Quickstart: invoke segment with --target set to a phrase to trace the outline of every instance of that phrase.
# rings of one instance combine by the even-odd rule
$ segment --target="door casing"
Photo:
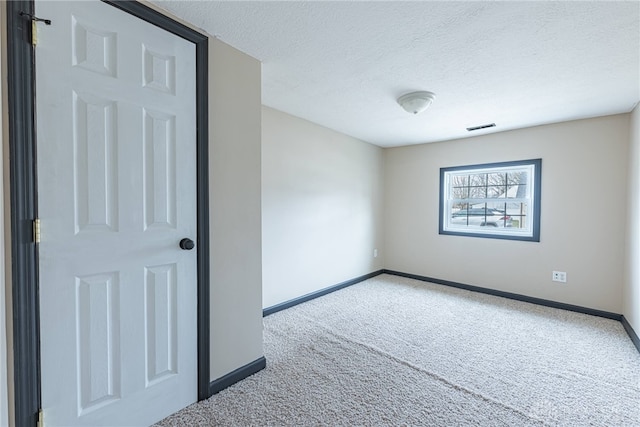
[[[10,248],[12,288],[14,425],[35,426],[38,422],[40,406],[40,382],[38,260],[37,245],[34,241],[33,223],[37,216],[35,105],[35,53],[31,42],[32,32],[31,21],[20,13],[34,14],[34,0],[15,0],[6,2],[8,79],[9,180],[11,224],[10,228],[11,244]],[[208,138],[208,37],[182,24],[159,12],[133,0],[117,1],[101,0],[128,13],[194,43],[196,48],[196,65],[197,235],[197,292],[198,400],[210,397],[209,277]]]

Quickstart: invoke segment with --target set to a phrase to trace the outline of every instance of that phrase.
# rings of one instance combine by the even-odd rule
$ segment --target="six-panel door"
[[[40,26],[36,54],[38,198],[42,234],[39,249],[42,382],[42,403],[46,425],[148,425],[197,400],[196,321],[196,248],[189,251],[179,248],[180,239],[196,237],[196,180],[195,45],[100,1],[80,2],[36,1],[36,14],[52,20],[52,26]]]

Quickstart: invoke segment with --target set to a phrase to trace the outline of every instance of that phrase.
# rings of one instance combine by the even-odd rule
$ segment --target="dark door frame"
[[[38,273],[38,248],[34,241],[33,224],[37,216],[36,144],[35,107],[35,53],[31,41],[31,20],[20,13],[34,14],[34,0],[13,0],[6,2],[8,85],[9,172],[11,227],[11,263],[12,291],[14,416],[16,426],[36,426],[41,405],[40,392],[40,350]],[[133,0],[102,1],[194,43],[196,48],[197,198],[197,293],[198,399],[202,400],[210,396],[209,271],[208,112],[208,37],[178,22],[159,12]]]

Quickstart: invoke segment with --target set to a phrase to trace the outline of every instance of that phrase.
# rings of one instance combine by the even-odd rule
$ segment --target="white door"
[[[196,168],[195,45],[100,1],[36,1],[36,16],[52,20],[52,26],[39,25],[36,59],[38,196],[41,235],[39,254],[42,404],[46,426],[149,425],[197,400],[196,250],[182,250],[178,243],[184,238],[196,239]]]

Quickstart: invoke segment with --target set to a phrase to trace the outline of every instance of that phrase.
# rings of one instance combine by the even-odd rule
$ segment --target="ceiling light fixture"
[[[416,91],[418,92],[413,92],[400,96],[397,100],[398,103],[403,109],[412,114],[418,114],[426,110],[431,104],[435,99],[435,94],[431,92],[427,91]]]

